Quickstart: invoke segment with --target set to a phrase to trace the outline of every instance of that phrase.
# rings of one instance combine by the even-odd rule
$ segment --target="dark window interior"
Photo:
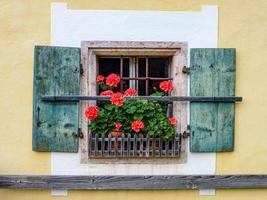
[[[122,58],[116,57],[118,58],[106,57],[98,57],[98,73],[106,77],[111,73],[115,73],[121,76],[122,83],[116,90],[123,92],[130,87],[135,88],[138,92],[139,96],[149,95],[155,92],[155,88],[158,88],[159,83],[164,80],[171,80],[171,77],[169,77],[170,64],[169,60],[171,59],[168,57],[140,57]]]

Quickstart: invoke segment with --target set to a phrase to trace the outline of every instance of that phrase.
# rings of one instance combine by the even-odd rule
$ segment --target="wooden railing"
[[[172,138],[168,140],[164,138],[155,138],[140,134],[138,135],[134,134],[134,135],[129,134],[120,136],[115,136],[113,137],[110,135],[106,137],[104,136],[100,137],[97,135],[89,134],[88,140],[89,144],[88,143],[89,151],[89,158],[132,158],[136,157],[141,158],[145,158],[149,157],[158,158],[169,157],[176,158],[180,156],[181,142],[181,134],[176,133]]]

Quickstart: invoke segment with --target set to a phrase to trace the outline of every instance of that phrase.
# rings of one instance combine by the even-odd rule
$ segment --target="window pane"
[[[123,77],[129,77],[129,58],[123,58]]]
[[[140,79],[138,82],[138,95],[141,96],[145,96],[145,81],[143,80],[141,81]]]
[[[138,61],[138,73],[139,77],[145,77],[146,76],[145,72],[146,60],[145,58],[139,58]]]
[[[99,74],[100,74],[106,77],[110,74],[112,74],[110,73],[120,74],[120,58],[99,58],[98,60],[99,64],[99,68],[98,70]]]
[[[120,74],[120,62],[121,58],[113,58],[102,57],[98,58],[99,67],[98,68],[98,74],[100,74],[106,77],[110,74],[113,73],[121,75]],[[123,58],[123,77],[129,77],[129,58]],[[129,81],[123,80],[122,81],[123,91],[125,91],[128,87],[129,89]],[[121,85],[120,85],[116,88],[114,88],[115,93],[116,92],[121,91]],[[99,90],[100,93],[102,91],[100,87]]]
[[[161,81],[157,80],[150,80],[149,83],[149,95],[150,95],[158,91],[159,92],[161,92],[160,88],[159,90],[159,85]]]
[[[149,68],[148,72],[148,76],[151,77],[156,77],[167,78],[168,76],[169,65],[168,67],[169,58],[168,57],[162,58],[149,58],[148,61]]]

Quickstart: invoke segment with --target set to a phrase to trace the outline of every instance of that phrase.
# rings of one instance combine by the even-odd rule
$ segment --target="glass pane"
[[[120,75],[120,58],[116,58],[100,57],[98,60],[99,67],[98,68],[98,74],[100,74],[106,77],[110,74],[113,73]],[[129,58],[123,58],[123,77],[129,77]],[[123,91],[125,91],[129,86],[129,81],[124,81],[122,80]],[[121,84],[116,88],[114,88],[114,92],[122,91],[121,90]],[[100,93],[102,91],[100,87],[99,90]]]
[[[129,80],[121,80],[123,85],[123,91],[122,89],[123,92],[129,88]]]
[[[157,80],[149,80],[149,95],[150,95],[158,91],[159,92],[161,92],[160,88],[159,90],[159,85],[161,81]]]
[[[141,81],[140,79],[138,82],[138,95],[141,96],[145,96],[145,81],[143,80]]]
[[[98,60],[99,66],[98,70],[98,74],[100,74],[106,77],[110,74],[112,73],[119,74],[120,74],[120,58],[99,58]]]
[[[149,58],[148,61],[149,69],[148,76],[151,77],[157,77],[166,78],[168,77],[169,63],[169,58],[167,57],[164,57],[160,58]]]
[[[145,73],[146,59],[144,58],[138,58],[138,73],[139,77],[145,77],[146,76]]]
[[[123,77],[129,77],[129,58],[123,58]]]

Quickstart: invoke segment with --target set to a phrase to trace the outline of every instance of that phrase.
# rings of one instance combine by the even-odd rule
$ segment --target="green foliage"
[[[114,122],[119,122],[123,125],[121,126],[120,131],[126,134],[136,134],[131,128],[132,122],[136,120],[141,120],[145,126],[140,133],[148,135],[152,137],[161,137],[170,138],[174,135],[175,131],[175,127],[169,123],[169,121],[166,115],[167,107],[166,103],[154,101],[150,101],[143,99],[129,99],[124,102],[123,106],[119,107],[110,103],[110,102],[103,104],[98,103],[99,112],[99,116],[89,124],[89,129],[94,133],[100,135],[106,135],[115,130]],[[99,83],[100,91],[111,90],[114,92],[119,90],[115,87],[110,87],[106,85],[104,81]],[[162,91],[158,91],[156,85],[153,89],[151,96],[163,96],[168,94]]]
[[[163,103],[159,103],[155,101],[150,101],[142,99],[140,100],[129,100],[125,101],[123,106],[121,107],[107,103],[105,105],[99,106],[99,114],[98,118],[93,121],[89,124],[89,127],[93,133],[100,135],[105,135],[114,130],[114,122],[119,122],[123,125],[120,130],[125,133],[136,134],[131,128],[131,123],[135,120],[142,120],[145,124],[145,128],[140,132],[143,134],[147,134],[153,137],[162,137],[169,138],[173,136],[175,132],[175,128],[170,124],[166,115],[166,110],[167,106]]]
[[[103,91],[107,90],[111,90],[114,88],[110,86],[108,86],[103,82],[102,81],[99,85],[99,86],[102,92]]]

